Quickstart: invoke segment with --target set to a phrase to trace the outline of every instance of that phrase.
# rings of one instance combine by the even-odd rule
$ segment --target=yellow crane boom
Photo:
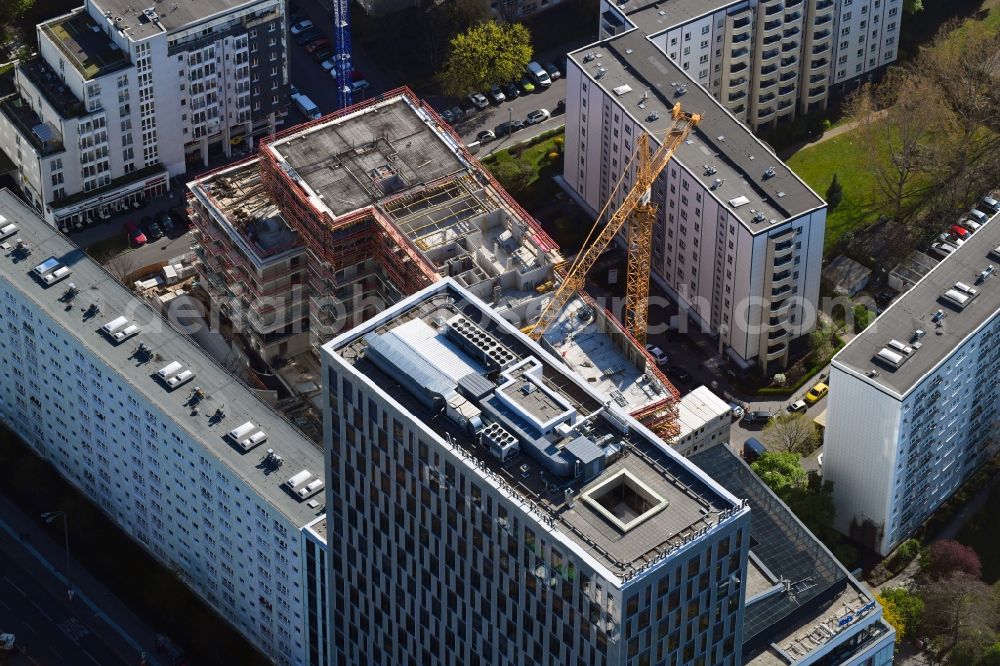
[[[648,307],[648,291],[651,245],[651,232],[657,206],[649,202],[650,187],[662,171],[675,151],[701,119],[700,115],[683,112],[677,103],[672,110],[673,123],[663,142],[650,157],[648,148],[649,134],[639,136],[636,147],[639,158],[635,181],[620,206],[589,245],[582,249],[561,283],[543,309],[537,321],[527,334],[533,339],[538,340],[551,325],[571,298],[584,287],[587,273],[633,215],[627,234],[628,254],[628,271],[625,325],[637,340],[644,343],[646,336],[646,314]]]

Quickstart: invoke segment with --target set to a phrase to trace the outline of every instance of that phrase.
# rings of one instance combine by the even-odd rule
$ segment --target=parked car
[[[449,108],[440,112],[439,114],[444,121],[452,125],[455,121],[455,116],[451,109]]]
[[[950,231],[957,237],[963,239],[967,239],[970,234],[970,231],[964,227],[957,224],[950,226]]]
[[[322,32],[315,28],[311,28],[293,37],[297,45],[303,46],[323,36]]]
[[[731,415],[733,420],[738,420],[744,416],[745,410],[743,406],[732,402],[729,403],[731,410]]]
[[[500,87],[496,85],[490,87],[488,93],[488,97],[493,103],[498,105],[506,101],[506,97],[504,93]]]
[[[334,55],[331,47],[327,46],[313,53],[312,56],[313,60],[318,63],[330,58]]]
[[[1000,202],[992,196],[988,195],[983,197],[980,203],[981,207],[991,212],[995,213],[1000,212]]]
[[[148,224],[146,228],[147,232],[147,237],[151,240],[155,241],[163,237],[164,233],[160,225],[157,222],[153,221]]]
[[[651,344],[646,344],[645,347],[647,351],[653,358],[659,366],[665,366],[669,361],[669,357],[664,353],[662,349]]]
[[[773,415],[771,412],[764,410],[747,411],[743,418],[743,423],[746,425],[765,425],[770,422]]]
[[[290,31],[292,35],[299,35],[302,33],[314,28],[314,25],[312,21],[308,19],[304,19],[297,22],[290,27]]]
[[[330,48],[330,40],[324,37],[320,37],[310,42],[305,45],[305,51],[310,54],[313,54],[325,48]]]
[[[542,66],[544,70],[548,73],[551,80],[553,81],[557,80],[561,78],[562,74],[560,70],[555,64],[551,63],[543,63]]]
[[[937,240],[942,243],[946,243],[954,246],[956,249],[965,243],[964,239],[956,237],[955,235],[946,232],[939,235]]]
[[[975,232],[983,226],[981,224],[972,220],[968,218],[963,218],[957,223],[973,232]]]
[[[504,122],[496,126],[494,131],[496,137],[504,137],[520,130],[525,126],[522,120],[514,119],[516,120]]]
[[[362,79],[363,80],[353,81],[350,85],[352,92],[357,93],[365,90],[370,87],[370,83],[366,80]]]
[[[290,84],[289,87],[289,91],[291,96],[292,96],[300,94],[300,91],[295,84]]]
[[[806,403],[810,405],[814,404],[827,395],[829,391],[829,386],[822,382],[815,384],[805,395],[804,399]]]
[[[974,208],[969,211],[969,215],[972,219],[981,224],[984,224],[990,220],[989,216],[977,209]]]
[[[468,95],[467,99],[475,108],[480,110],[489,107],[489,101],[483,93],[476,92]]]
[[[767,453],[767,449],[760,441],[752,437],[746,440],[743,447],[742,456],[747,463],[751,464],[764,454]]]
[[[332,58],[328,58],[320,63],[322,67],[325,71],[333,71],[335,64],[335,60]]]
[[[454,122],[459,122],[465,118],[465,113],[461,107],[456,105],[450,108],[449,110],[454,118]]]
[[[526,74],[533,83],[544,88],[548,88],[551,84],[551,79],[546,71],[537,62],[533,61],[526,66]]]
[[[678,382],[686,384],[692,382],[692,377],[688,371],[681,367],[677,366],[671,366],[666,368],[666,372],[668,376],[678,381]]]
[[[529,125],[538,124],[544,122],[552,116],[549,111],[545,109],[537,109],[527,113],[526,122]]]
[[[173,220],[169,213],[164,212],[160,219],[160,223],[162,227],[165,234],[169,236],[175,231],[176,225]]]
[[[511,82],[501,87],[508,100],[512,100],[517,98],[520,96],[521,92],[516,82]]]
[[[929,248],[930,252],[942,259],[956,250],[957,250],[957,247],[949,243],[941,242],[937,242],[932,244]]]
[[[175,206],[170,209],[169,213],[172,220],[176,223],[180,224],[184,229],[189,230],[193,228],[193,224],[187,213],[185,206]]]
[[[124,229],[128,237],[129,243],[137,247],[146,244],[147,240],[146,236],[136,224],[132,222],[126,222]]]
[[[805,412],[808,406],[805,400],[800,399],[788,405],[787,410],[791,413],[796,413]]]
[[[477,135],[477,140],[480,144],[484,144],[489,143],[496,140],[496,136],[494,132],[489,130],[482,130]]]
[[[536,88],[534,83],[526,76],[523,76],[519,82],[519,85],[525,94],[529,94],[535,91]]]

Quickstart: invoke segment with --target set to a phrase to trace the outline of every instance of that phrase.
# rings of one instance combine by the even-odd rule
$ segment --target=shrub
[[[964,573],[977,580],[981,575],[982,568],[981,561],[975,550],[956,541],[951,539],[937,541],[931,544],[926,558],[922,558],[922,566],[931,577],[942,578],[950,576],[955,573]]]

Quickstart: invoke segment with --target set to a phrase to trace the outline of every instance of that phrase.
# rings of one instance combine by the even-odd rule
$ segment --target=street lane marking
[[[14,589],[18,591],[21,595],[27,597],[27,594],[19,587],[15,583],[5,576],[4,575],[4,580]]]
[[[53,618],[33,600],[30,600],[30,602],[49,622],[53,622]]]
[[[94,658],[86,649],[82,649],[83,653],[92,661],[99,666],[101,666],[100,662],[98,662],[96,658]]]
[[[2,605],[5,609],[9,610],[11,609],[1,598],[0,601],[0,605]]]

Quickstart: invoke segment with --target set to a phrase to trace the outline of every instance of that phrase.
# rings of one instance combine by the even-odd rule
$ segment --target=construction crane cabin
[[[599,213],[587,240],[544,308],[535,324],[525,330],[532,339],[538,340],[558,317],[562,309],[585,285],[586,276],[597,260],[627,223],[626,240],[628,261],[626,302],[624,316],[624,326],[640,345],[646,342],[650,261],[652,246],[652,230],[657,208],[650,200],[651,187],[677,149],[701,119],[701,115],[684,112],[678,102],[672,109],[672,124],[659,147],[651,155],[649,150],[650,134],[645,131],[636,142],[636,153],[633,159],[638,159],[634,183],[621,204],[601,229],[601,219],[613,200],[621,181],[616,186],[603,210]]]

